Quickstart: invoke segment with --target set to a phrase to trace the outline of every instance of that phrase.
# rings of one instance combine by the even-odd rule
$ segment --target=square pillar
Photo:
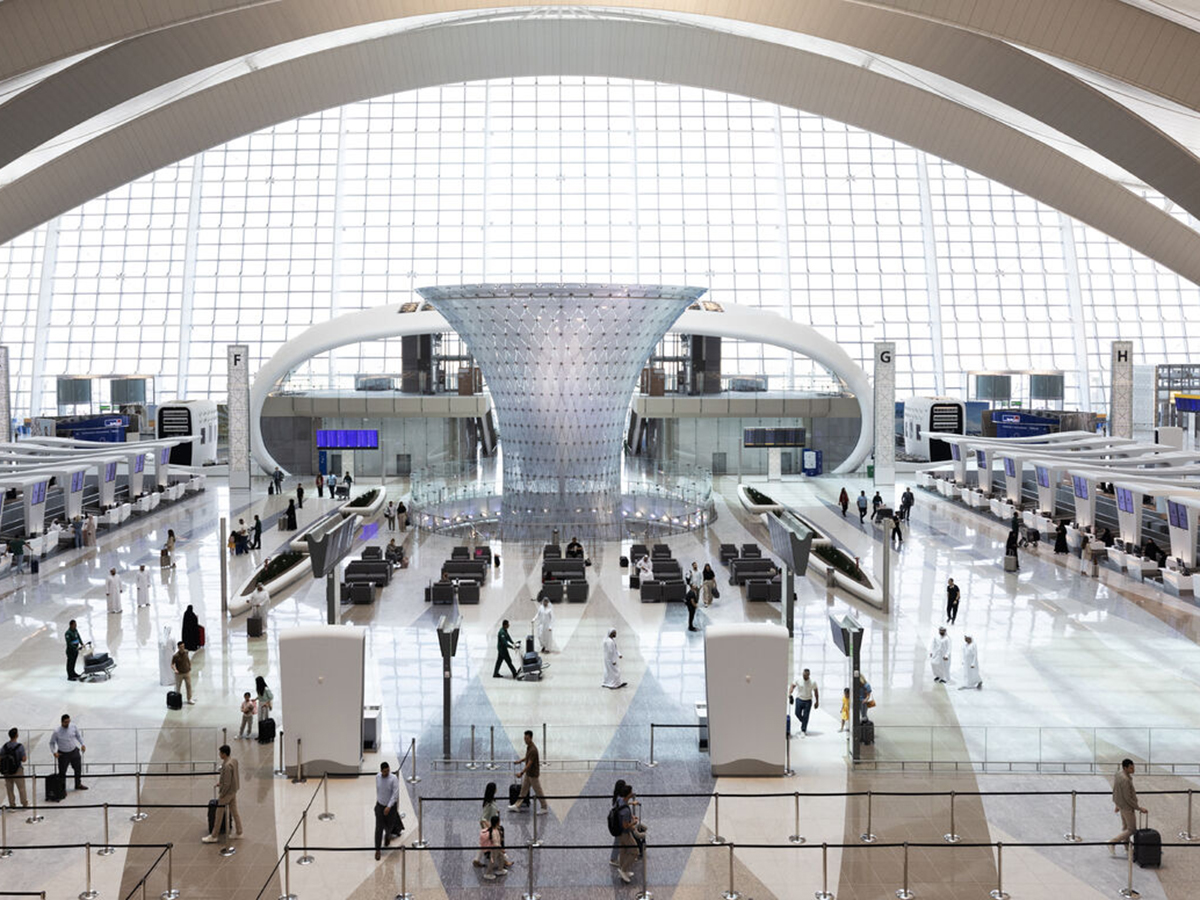
[[[232,344],[227,346],[228,400],[227,411],[228,417],[229,483],[231,490],[249,490],[251,485],[250,478],[250,444],[249,427],[250,387],[248,366],[249,348],[244,344]]]
[[[895,481],[895,342],[874,342],[874,481],[876,485],[892,485]]]
[[[1111,353],[1111,394],[1109,414],[1109,436],[1133,439],[1133,363],[1132,359],[1133,341],[1113,341]]]

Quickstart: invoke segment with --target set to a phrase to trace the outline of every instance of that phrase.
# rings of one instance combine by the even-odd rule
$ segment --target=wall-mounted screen
[[[1082,499],[1088,499],[1088,489],[1087,480],[1081,476],[1073,476],[1074,493],[1077,498]]]
[[[82,471],[72,473],[71,480],[70,493],[76,493],[82,491],[84,486],[86,473]]]
[[[1016,478],[1016,467],[1014,459],[1006,457],[1004,460],[1004,466],[1006,477]]]
[[[806,428],[744,428],[744,447],[749,448],[802,447],[806,445]]]
[[[1048,468],[1039,466],[1035,467],[1037,482],[1042,488],[1050,488],[1050,481]]]
[[[47,493],[48,482],[38,482],[31,485],[29,489],[30,495],[30,501],[31,505],[37,505],[45,502]]]
[[[117,467],[117,463],[107,463],[105,470],[105,482],[112,482],[116,480]]]
[[[161,465],[165,465],[169,462],[171,447],[163,447],[159,449],[159,462]]]
[[[1169,526],[1184,529],[1188,529],[1188,524],[1186,507],[1182,504],[1172,501],[1167,501]]]
[[[977,466],[982,469],[987,466],[986,452],[982,450],[977,450],[976,453]]]
[[[135,458],[134,469],[135,473],[140,473],[144,472],[146,458],[145,454],[138,454]]]
[[[317,429],[317,449],[379,449],[378,430],[368,429]]]
[[[1129,514],[1134,512],[1134,501],[1132,492],[1128,489],[1117,487],[1115,491],[1118,509]]]
[[[961,447],[957,444],[951,444],[951,453],[953,461],[961,461]]]

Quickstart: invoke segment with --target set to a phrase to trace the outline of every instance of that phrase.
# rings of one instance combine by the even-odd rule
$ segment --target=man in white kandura
[[[621,679],[618,662],[622,657],[617,648],[616,641],[617,630],[613,628],[603,642],[604,654],[604,661],[605,679],[602,686],[611,689],[616,689],[625,687],[627,683]]]
[[[110,614],[119,613],[122,611],[120,595],[123,589],[120,579],[115,568],[111,568],[106,580],[106,584],[105,588],[107,599],[107,609]]]
[[[534,630],[538,637],[542,653],[556,652],[556,647],[553,640],[553,633],[554,615],[549,598],[543,598],[534,620]]]
[[[931,664],[935,682],[944,684],[948,682],[950,667],[950,642],[945,627],[940,627],[937,636],[933,641],[930,653]]]
[[[140,567],[135,577],[137,594],[137,607],[146,607],[150,606],[151,574],[143,563]]]
[[[962,653],[963,685],[958,689],[982,689],[981,671],[978,662],[977,646],[970,635],[964,637],[965,644]]]

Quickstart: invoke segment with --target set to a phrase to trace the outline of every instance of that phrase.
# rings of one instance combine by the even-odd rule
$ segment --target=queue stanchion
[[[961,837],[956,833],[955,824],[955,808],[956,792],[950,791],[950,823],[949,832],[943,836],[945,843],[955,844],[961,842]]]
[[[423,824],[424,820],[423,809],[423,798],[418,797],[418,835],[417,840],[413,844],[414,848],[423,849],[428,846],[427,842],[423,839]]]
[[[173,885],[173,843],[169,843],[167,850],[167,890],[160,895],[161,900],[178,900],[180,893]]]
[[[650,768],[657,767],[658,764],[655,760],[655,723],[650,723],[650,756],[648,766]]]
[[[489,761],[484,768],[490,771],[495,771],[498,767],[495,761],[495,728],[492,724],[489,728],[489,740],[490,744]]]
[[[794,833],[787,838],[791,844],[803,844],[806,840],[800,833],[800,792],[794,792]]]
[[[302,819],[301,823],[302,833],[302,840],[304,847],[304,853],[297,861],[298,865],[305,866],[309,865],[314,862],[314,858],[308,850],[307,827],[307,809],[302,811]]]
[[[993,890],[989,892],[989,897],[993,900],[1010,900],[1010,895],[1003,890],[1002,865],[1003,842],[997,842],[997,887]],[[1132,869],[1130,872],[1130,882],[1132,878]],[[1136,892],[1133,896],[1137,896]]]
[[[317,816],[319,821],[334,821],[335,815],[329,811],[328,796],[328,772],[322,776],[323,803],[324,811]]]
[[[834,894],[828,890],[828,843],[822,842],[822,888],[814,894],[815,900],[834,900]]]
[[[873,801],[873,796],[871,791],[867,791],[867,816],[866,829],[864,833],[860,834],[860,841],[868,844],[876,842],[877,838],[872,829]]]
[[[292,784],[299,784],[306,783],[306,778],[303,771],[302,738],[298,737],[296,740],[297,749],[296,754],[296,773],[292,780]]]
[[[909,889],[909,847],[908,842],[903,842],[903,859],[902,882],[901,888],[895,891],[895,896],[900,900],[913,900],[915,893]]]
[[[544,721],[542,724],[542,738],[543,738],[541,746],[541,759],[545,760],[549,760],[547,733],[547,725]]]
[[[401,844],[400,848],[401,852],[401,861],[400,866],[401,872],[400,889],[400,893],[395,896],[394,900],[413,900],[412,896],[407,890],[406,851],[405,845]]]
[[[85,843],[85,869],[86,885],[85,890],[78,895],[79,900],[95,900],[99,895],[99,891],[92,888],[91,857],[91,842]]]
[[[728,845],[728,888],[722,895],[723,900],[740,900],[740,894],[735,890],[734,881],[734,845],[731,841]]]
[[[415,738],[411,739],[410,751],[412,759],[411,766],[411,775],[405,780],[410,784],[420,783],[421,779],[417,773],[417,751]]]
[[[532,830],[532,846],[541,847],[543,843],[538,836],[538,820],[540,817],[538,814],[538,810],[535,805],[531,802],[531,809],[533,814],[531,817],[533,821]]]
[[[110,839],[109,814],[109,804],[104,802],[103,806],[104,828],[104,845],[96,854],[100,856],[109,856],[116,854],[116,849],[111,846]]]
[[[141,809],[141,782],[140,763],[135,770],[136,812],[130,816],[130,822],[138,822],[146,820],[149,815]]]
[[[1078,835],[1076,830],[1077,812],[1077,795],[1075,790],[1071,790],[1071,819],[1069,831],[1063,835],[1064,840],[1075,843],[1081,842],[1082,838]]]
[[[298,900],[297,896],[290,891],[290,846],[285,844],[283,857],[284,865],[284,892],[277,900]]]
[[[5,859],[9,858],[13,855],[12,850],[8,848],[7,841],[7,820],[9,808],[3,805],[0,809],[0,859]]]
[[[714,833],[710,841],[711,844],[723,844],[727,841],[720,834],[719,807],[720,793],[714,793]]]
[[[467,770],[474,771],[479,769],[479,765],[476,760],[475,737],[475,725],[471,723],[470,730],[470,761],[465,767]]]
[[[643,844],[641,856],[641,889],[635,896],[635,900],[653,900],[653,895],[647,885],[647,864],[648,848]]]
[[[792,777],[796,774],[791,765],[791,741],[789,740],[785,743],[786,751],[786,755],[785,768],[783,773],[785,777]]]
[[[532,844],[528,844],[528,849],[527,866],[528,870],[527,885],[527,892],[522,896],[522,900],[540,900],[540,895],[535,891],[534,880],[534,848]]]
[[[33,798],[31,814],[26,819],[26,824],[36,824],[42,822],[45,817],[38,812],[38,788],[36,772],[36,764],[31,764],[30,768],[31,774],[31,782]]]
[[[1186,826],[1185,830],[1179,833],[1179,838],[1185,841],[1193,841],[1197,839],[1194,835],[1192,829],[1193,797],[1193,789],[1187,790],[1187,807]]]
[[[284,760],[284,730],[280,729],[278,734],[279,746],[279,758],[278,765],[273,774],[277,776],[287,776]]]

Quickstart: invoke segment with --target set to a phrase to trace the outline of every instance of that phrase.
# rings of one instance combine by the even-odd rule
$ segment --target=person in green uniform
[[[77,680],[79,676],[75,673],[75,667],[78,656],[83,644],[81,637],[77,629],[76,620],[70,620],[68,629],[65,633],[65,638],[67,662],[66,664],[68,679],[72,681]]]
[[[494,669],[493,677],[498,678],[502,677],[500,670],[502,664],[507,664],[515,680],[519,676],[509,654],[509,649],[516,649],[517,645],[512,642],[508,631],[509,621],[505,619],[498,634],[497,645],[498,655]]]

